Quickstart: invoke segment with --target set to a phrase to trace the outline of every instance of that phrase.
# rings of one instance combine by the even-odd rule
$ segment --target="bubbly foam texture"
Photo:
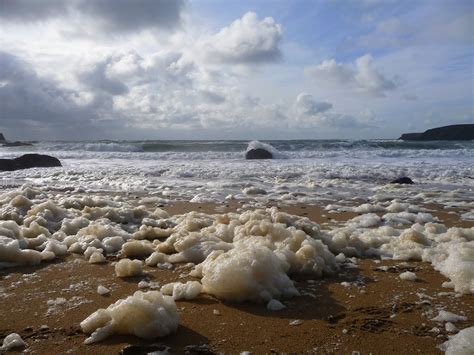
[[[407,271],[400,274],[400,279],[408,281],[415,281],[417,278],[416,274],[412,272],[408,271]]]
[[[99,285],[97,289],[97,293],[101,295],[108,295],[110,294],[110,290],[104,286],[100,285]]]
[[[275,299],[271,299],[267,304],[267,309],[273,311],[278,311],[282,310],[286,308],[286,306],[279,301]]]
[[[26,346],[26,344],[19,334],[15,333],[11,333],[4,338],[3,343],[1,348],[0,346],[0,350],[4,351],[8,351],[12,349]]]
[[[99,309],[79,324],[84,332],[91,335],[85,341],[86,344],[97,342],[102,340],[113,334],[131,334],[143,338],[150,339],[158,337],[162,337],[176,331],[178,324],[178,315],[176,305],[172,297],[164,296],[158,291],[151,291],[145,292],[137,291],[131,296],[119,300],[105,309]]]
[[[258,246],[252,249],[243,247],[233,249],[225,253],[221,252],[213,252],[204,262],[202,266],[202,282],[204,292],[209,293],[226,300],[241,302],[247,300],[259,302],[264,301],[269,302],[272,298],[289,297],[300,295],[285,272],[285,267],[281,260],[267,248]]]
[[[243,211],[215,214],[192,212],[172,216],[156,206],[156,200],[139,199],[125,194],[117,196],[53,190],[26,185],[0,195],[0,266],[5,267],[16,265],[33,265],[77,253],[90,263],[107,263],[110,256],[121,258],[114,266],[117,277],[143,275],[144,260],[147,267],[170,269],[186,264],[185,269],[193,268],[189,275],[200,280],[167,284],[161,288],[162,293],[137,293],[93,314],[83,322],[83,330],[92,336],[86,342],[98,341],[114,333],[152,337],[165,335],[177,328],[174,300],[194,299],[201,293],[207,293],[224,300],[239,302],[248,301],[266,304],[269,310],[281,309],[284,300],[299,295],[292,278],[298,275],[309,275],[313,278],[336,274],[346,268],[355,267],[354,257],[374,257],[405,261],[416,260],[429,262],[450,281],[444,284],[459,293],[474,293],[474,228],[448,228],[437,222],[436,218],[413,201],[407,202],[380,193],[372,202],[353,206],[333,205],[326,208],[358,211],[363,215],[325,229],[307,218],[282,212],[275,208],[251,208]],[[87,300],[74,297],[70,299],[52,299],[48,304],[48,314],[60,312],[66,307],[74,307]],[[409,271],[399,275],[403,280],[413,280],[417,277]],[[152,289],[160,286],[141,282],[138,287]],[[166,299],[162,294],[170,295],[174,309]],[[454,318],[445,317],[446,321],[455,322]],[[97,292],[105,294],[105,290],[99,287]],[[132,314],[132,323],[125,320]]]
[[[178,282],[170,283],[162,286],[161,291],[163,294],[172,296],[174,300],[179,300],[183,299],[190,300],[196,298],[200,294],[202,290],[202,284],[196,281],[189,281],[185,283]]]
[[[393,199],[375,204],[363,204],[350,208],[368,212],[349,221],[340,227],[322,231],[320,226],[307,218],[289,215],[274,208],[249,210],[240,213],[210,214],[194,212],[172,216],[159,208],[144,205],[132,198],[120,197],[110,198],[88,195],[55,193],[51,199],[47,190],[26,186],[0,196],[1,208],[8,220],[0,221],[0,260],[2,266],[21,265],[34,265],[73,253],[82,254],[90,263],[105,263],[108,255],[119,255],[127,258],[119,261],[115,266],[117,277],[140,276],[143,272],[143,261],[130,259],[144,259],[147,266],[171,269],[175,263],[198,263],[191,275],[202,279],[203,291],[221,298],[240,301],[249,300],[261,302],[297,295],[290,277],[295,274],[309,274],[315,277],[337,273],[342,265],[348,268],[347,258],[373,256],[398,260],[421,260],[429,262],[451,281],[445,285],[461,293],[474,293],[474,228],[448,228],[436,222],[433,216],[412,204]],[[261,282],[258,275],[265,275],[269,283]],[[14,209],[16,220],[8,219]],[[227,285],[230,280],[239,280],[233,285]],[[385,214],[380,217],[374,210]],[[239,274],[238,267],[245,271]]]
[[[143,271],[142,267],[143,265],[142,261],[138,260],[122,259],[120,261],[115,264],[115,272],[118,277],[126,277],[137,276],[142,275]]]
[[[441,349],[445,352],[446,355],[467,355],[472,354],[472,350],[474,347],[474,326],[461,330],[457,335],[451,336],[448,341],[441,345]]]
[[[438,315],[434,318],[432,319],[433,321],[442,322],[448,322],[452,323],[462,321],[466,321],[467,317],[455,314],[447,311],[441,310]]]

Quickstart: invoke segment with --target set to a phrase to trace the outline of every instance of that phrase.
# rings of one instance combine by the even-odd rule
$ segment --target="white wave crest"
[[[248,145],[246,151],[246,153],[251,150],[254,149],[262,149],[267,151],[270,152],[275,159],[285,159],[288,157],[287,156],[279,151],[274,147],[269,144],[264,143],[257,140],[258,141],[251,141]]]

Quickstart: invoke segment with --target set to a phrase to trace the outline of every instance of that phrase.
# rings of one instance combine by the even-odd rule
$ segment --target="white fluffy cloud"
[[[319,85],[323,85],[331,87],[338,87],[347,90],[353,90],[375,96],[384,96],[389,91],[396,89],[397,85],[394,79],[389,79],[374,67],[373,62],[373,58],[369,53],[356,59],[355,64],[346,64],[338,63],[333,59],[325,60],[319,64],[305,68],[305,73]]]
[[[245,64],[271,62],[279,59],[281,55],[281,51],[279,46],[282,38],[283,30],[281,25],[275,22],[273,18],[269,17],[259,20],[256,13],[252,12],[248,12],[241,18],[234,21],[228,26],[223,28],[217,33],[211,36],[202,43],[202,48],[206,53],[207,59],[213,62],[236,64]]]

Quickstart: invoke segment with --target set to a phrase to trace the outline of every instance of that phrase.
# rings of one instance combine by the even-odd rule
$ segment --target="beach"
[[[331,165],[334,154],[345,154],[337,149],[329,149],[323,157],[290,158],[294,151],[278,151],[284,158],[258,162],[246,162],[238,151],[220,152],[221,156],[192,159],[179,152],[168,152],[168,160],[151,160],[152,153],[118,151],[117,146],[102,146],[100,150],[52,150],[62,161],[64,167],[0,173],[4,183],[0,203],[0,234],[2,238],[0,281],[0,308],[4,315],[0,321],[0,339],[17,332],[26,344],[11,351],[38,353],[72,353],[76,354],[141,353],[168,349],[170,353],[358,353],[443,353],[449,338],[474,325],[472,254],[474,227],[470,184],[469,147],[431,151],[413,147],[406,156],[386,157],[387,149],[379,151],[376,161]],[[116,330],[91,344],[83,343],[92,335],[83,321],[93,313],[140,291],[146,293],[160,290],[176,300],[177,328],[162,336],[148,339]],[[127,265],[128,277],[117,277],[116,262],[126,259],[142,261],[139,271]],[[179,292],[164,286],[177,281],[185,285],[190,281],[199,282],[199,293]],[[404,171],[415,179],[414,185],[389,184]],[[131,311],[125,318],[143,327],[149,324]],[[104,286],[109,291],[99,295],[98,286]],[[15,155],[20,151],[8,150],[3,156]],[[361,150],[347,154],[367,154]],[[348,168],[355,176],[347,178]]]

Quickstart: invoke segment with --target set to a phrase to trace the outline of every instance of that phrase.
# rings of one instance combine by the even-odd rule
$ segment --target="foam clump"
[[[279,311],[285,309],[286,307],[284,304],[279,301],[275,299],[271,299],[267,304],[266,308],[269,310],[274,311]]]
[[[91,255],[89,259],[89,263],[94,264],[106,263],[106,259],[104,255],[100,251],[96,251]]]
[[[399,275],[400,279],[408,281],[415,281],[417,278],[416,274],[412,272],[408,271],[404,272]]]
[[[19,334],[15,333],[11,333],[4,338],[2,346],[0,348],[1,351],[8,351],[14,348],[22,347],[26,346],[26,344]]]
[[[130,240],[123,244],[121,250],[121,254],[127,257],[147,257],[155,251],[152,243],[146,240]]]
[[[203,291],[225,300],[241,302],[243,301],[268,302],[273,298],[288,297],[293,297],[299,294],[294,285],[285,272],[285,263],[266,247],[256,246],[252,248],[238,247],[227,252],[217,251],[212,253],[202,265],[202,279]]]
[[[121,277],[128,277],[141,275],[143,272],[143,265],[142,261],[138,260],[122,259],[120,261],[115,264],[115,270],[116,276]]]
[[[36,265],[40,264],[43,258],[41,253],[35,250],[23,249],[20,245],[20,241],[15,239],[11,239],[7,237],[0,236],[0,260],[1,264],[5,266],[24,265]]]
[[[474,349],[474,326],[461,330],[457,335],[451,336],[449,340],[444,343],[440,346],[441,350],[445,351],[445,355],[468,355],[472,354],[472,349]]]
[[[442,243],[432,250],[425,251],[424,260],[432,262],[434,268],[450,279],[455,291],[463,294],[474,293],[474,239],[467,242],[459,238],[463,235],[455,234],[449,230],[446,234],[447,241]],[[466,234],[466,236],[472,237],[471,234]]]
[[[99,285],[97,289],[97,293],[100,295],[106,295],[110,294],[110,290],[104,286],[100,285]]]
[[[447,311],[441,310],[437,316],[430,320],[440,322],[448,322],[453,323],[461,321],[466,321],[467,317],[455,314]]]
[[[202,285],[197,281],[189,281],[185,283],[177,282],[170,283],[163,285],[160,291],[164,294],[172,296],[174,300],[182,300],[180,299],[190,300],[195,298],[201,293],[202,289]]]
[[[445,324],[445,328],[447,332],[453,333],[458,331],[457,327],[452,323],[450,322],[446,322]]]
[[[85,258],[88,259],[89,263],[93,264],[97,264],[106,262],[106,259],[101,248],[97,248],[90,246],[85,250],[84,255]]]
[[[80,324],[82,331],[87,334],[92,334],[85,340],[85,344],[89,344],[100,341],[113,334],[131,334],[141,338],[149,339],[165,336],[177,330],[179,318],[175,302],[172,297],[164,296],[158,291],[150,291],[146,292],[138,291],[131,296],[119,300],[105,309],[99,309],[84,320]]]

